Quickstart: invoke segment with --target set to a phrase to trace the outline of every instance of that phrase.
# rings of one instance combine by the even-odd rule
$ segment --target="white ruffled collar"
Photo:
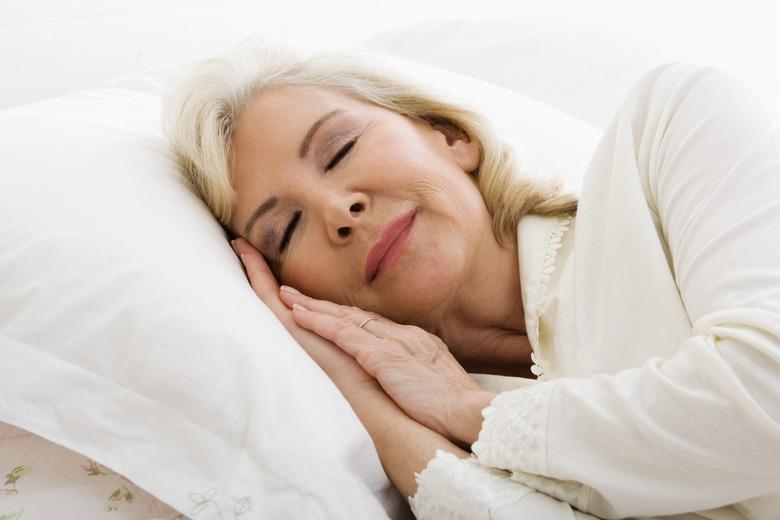
[[[531,371],[539,380],[543,380],[547,367],[547,363],[540,353],[539,338],[539,321],[545,301],[549,281],[556,268],[557,253],[561,246],[563,236],[570,228],[572,217],[550,217],[535,215],[526,215],[519,220],[517,228],[517,239],[521,293],[527,334],[533,350]]]

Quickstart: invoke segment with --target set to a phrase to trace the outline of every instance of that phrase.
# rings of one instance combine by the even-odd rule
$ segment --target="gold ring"
[[[377,319],[373,317],[368,317],[360,323],[359,327],[364,329],[364,325],[370,321],[373,320]]]

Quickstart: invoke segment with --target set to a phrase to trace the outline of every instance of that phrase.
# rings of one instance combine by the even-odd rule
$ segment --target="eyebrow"
[[[311,143],[319,128],[330,118],[342,112],[342,109],[335,109],[321,116],[318,120],[314,122],[306,134],[301,144],[299,151],[300,158],[304,159],[308,153]],[[265,213],[277,205],[278,201],[278,197],[272,196],[259,205],[253,213],[245,226],[243,234],[247,238],[252,227],[259,218]]]
[[[342,112],[342,109],[336,109],[329,112],[320,117],[311,127],[305,136],[299,150],[299,155],[302,159],[306,157],[312,140],[319,128],[331,117]]]
[[[277,205],[278,201],[278,197],[274,196],[266,200],[259,206],[256,209],[245,226],[243,234],[246,237],[248,237],[249,232],[254,224],[258,218],[271,209]]]

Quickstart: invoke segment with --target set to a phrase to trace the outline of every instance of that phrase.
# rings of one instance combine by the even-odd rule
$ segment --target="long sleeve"
[[[509,478],[508,472],[486,467],[472,459],[462,459],[442,450],[438,450],[421,474],[415,474],[418,485],[418,491],[409,503],[417,520],[504,520],[527,519],[562,520],[597,520],[592,516],[578,511],[565,502],[556,499],[518,483]]]
[[[484,412],[483,427],[472,450],[482,464],[511,471],[515,479],[537,488],[544,478],[577,483],[563,499],[601,518],[664,515],[711,509],[780,493],[780,196],[780,154],[778,150],[777,115],[753,87],[718,67],[681,63],[662,65],[647,73],[632,90],[599,144],[583,184],[581,213],[578,217],[578,241],[600,222],[586,222],[588,212],[604,220],[625,218],[628,226],[641,207],[654,227],[693,332],[678,345],[658,345],[657,353],[636,366],[588,377],[566,377],[499,394]],[[602,302],[582,311],[592,323],[616,309]],[[629,341],[619,345],[598,345],[590,351],[605,354],[633,349]],[[618,200],[633,187],[645,198],[638,205],[628,197]],[[594,233],[592,247],[606,244],[610,237]],[[634,319],[621,308],[625,328]],[[637,291],[642,287],[641,273],[635,273]],[[606,268],[631,269],[615,263]]]

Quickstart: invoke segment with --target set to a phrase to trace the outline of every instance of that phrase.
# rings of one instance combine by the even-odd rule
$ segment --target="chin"
[[[385,312],[379,309],[376,312],[399,323],[410,324],[419,324],[427,321],[440,313],[454,297],[455,277],[443,266],[427,262],[426,269],[411,269],[401,272],[388,292],[385,302]]]

